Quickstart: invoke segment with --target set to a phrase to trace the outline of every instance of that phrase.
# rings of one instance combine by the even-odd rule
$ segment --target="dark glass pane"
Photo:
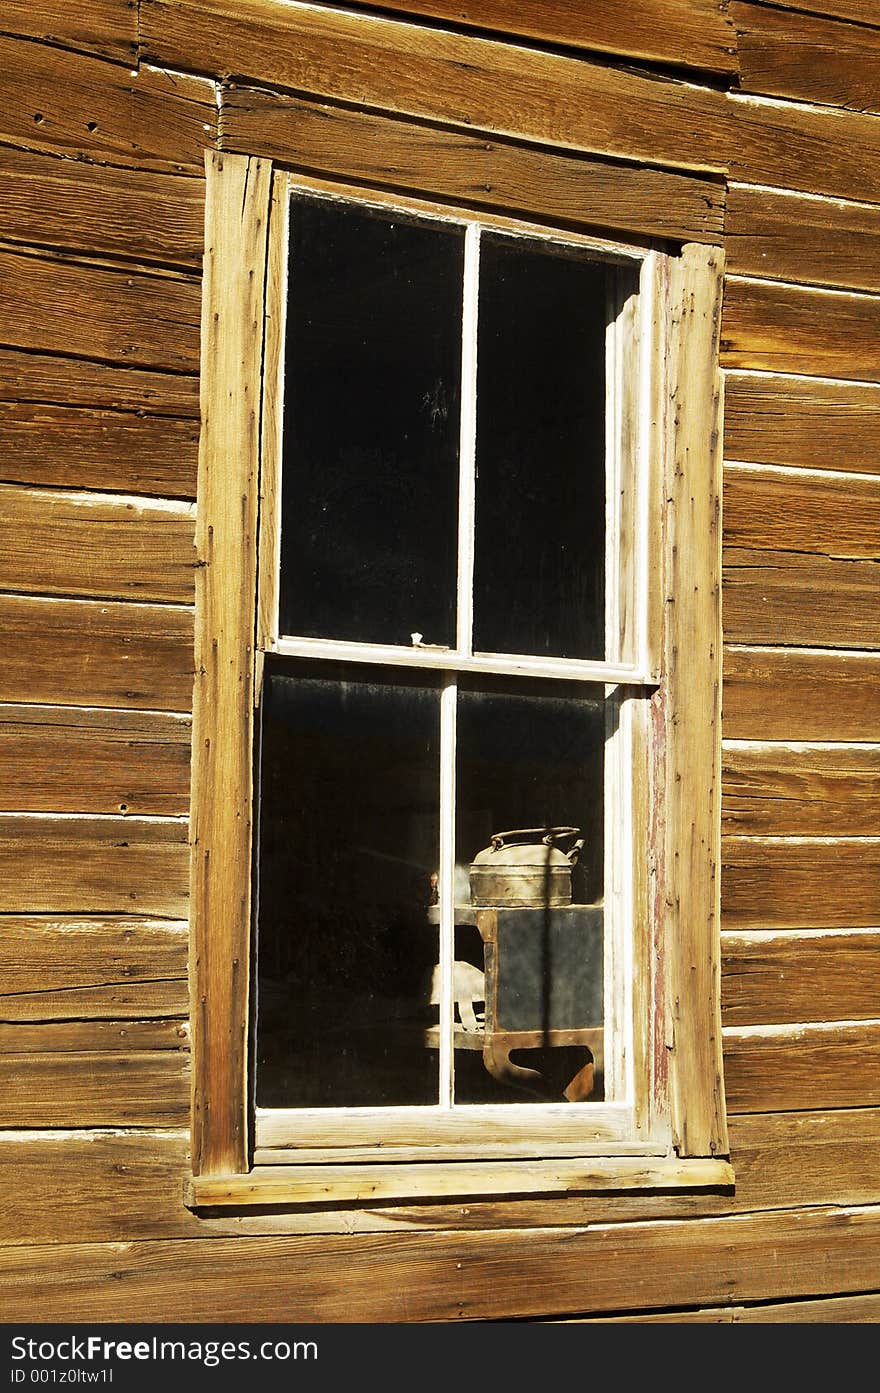
[[[574,658],[604,657],[605,379],[606,291],[610,269],[568,249],[489,234],[481,240],[478,343],[476,529],[474,644],[477,651],[533,654]]]
[[[340,202],[296,198],[292,201],[284,405],[280,625],[281,633],[409,646],[412,632],[420,632],[428,644],[454,644],[463,252],[463,229],[441,224],[427,224]]]
[[[439,843],[439,692],[426,678],[398,678],[369,668],[320,670],[268,659],[262,709],[260,769],[257,1049],[257,1102],[272,1107],[434,1104],[438,1101],[438,1055],[425,1042],[432,1019],[430,984],[437,953],[437,929],[428,922]]]
[[[487,1053],[457,1048],[455,1098],[460,1102],[582,1101],[584,1081],[588,1097],[601,1096],[599,1078],[589,1070],[602,1024],[604,702],[598,689],[548,686],[528,691],[506,683],[466,685],[460,693],[457,744],[457,870],[456,959],[483,970]]]

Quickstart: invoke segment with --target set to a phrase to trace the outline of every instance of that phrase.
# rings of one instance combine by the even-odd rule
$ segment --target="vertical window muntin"
[[[649,551],[647,531],[649,372],[650,341],[645,310],[653,295],[656,270],[653,255],[523,225],[456,217],[417,206],[407,207],[302,187],[302,195],[398,212],[402,217],[464,228],[457,577],[455,646],[433,645],[414,637],[410,646],[281,633],[278,626],[277,548],[275,576],[261,574],[262,610],[270,615],[265,649],[284,656],[440,670],[440,918],[440,1113],[453,1108],[453,1000],[456,738],[459,677],[481,673],[601,683],[606,696],[605,849],[605,1031],[617,1043],[606,1055],[606,1100],[586,1105],[603,1133],[599,1113],[611,1124],[630,1109],[633,1095],[633,923],[639,909],[633,902],[634,827],[630,788],[635,761],[644,761],[646,734],[642,699],[654,688],[649,657],[653,644],[646,615]],[[618,270],[607,275],[605,465],[604,655],[587,658],[475,650],[473,601],[480,269],[481,240],[486,235],[515,244],[556,245],[563,254],[582,253],[585,259]],[[630,538],[622,555],[620,496],[625,496]],[[545,1102],[541,1113],[572,1115],[572,1103],[560,1108]],[[627,369],[636,400],[621,400]],[[512,1124],[521,1108],[512,1103],[501,1110]],[[281,535],[280,489],[274,526],[276,539]],[[286,216],[295,218],[298,193],[293,190]],[[375,1110],[355,1108],[364,1118]],[[379,1115],[410,1110],[386,1108]],[[474,1104],[460,1111],[472,1117]]]

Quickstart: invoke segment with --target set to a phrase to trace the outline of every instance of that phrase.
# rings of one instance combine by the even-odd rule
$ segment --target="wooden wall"
[[[0,634],[0,991],[0,1318],[4,1320],[445,1320],[518,1317],[629,1321],[873,1322],[880,1317],[880,641],[877,571],[880,526],[880,8],[875,0],[595,0],[381,0],[335,8],[246,0],[0,0]],[[322,1216],[197,1220],[181,1204],[188,1143],[187,879],[203,149],[215,145],[284,159],[308,170],[622,234],[725,243],[728,263],[722,332],[725,408],[723,1022],[736,1195],[612,1195],[394,1207]],[[370,141],[351,115],[369,107]]]

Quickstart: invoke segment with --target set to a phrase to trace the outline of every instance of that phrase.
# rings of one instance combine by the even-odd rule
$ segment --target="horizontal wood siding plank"
[[[557,1316],[566,1313],[641,1310],[877,1290],[880,1209],[825,1210],[624,1226],[534,1231],[376,1235],[366,1242],[362,1236],[188,1239],[125,1244],[12,1247],[0,1250],[0,1287],[7,1322],[31,1320],[36,1292],[44,1321],[289,1321],[291,1299],[295,1300],[298,1321],[363,1323]]]
[[[792,282],[868,291],[880,289],[880,208],[800,196],[792,193],[734,184],[728,191],[725,229],[728,271]],[[878,30],[878,55],[880,51],[880,34]]]
[[[827,653],[755,647],[726,647],[723,655],[723,734],[726,739],[777,740],[880,741],[880,659],[873,654]]]
[[[13,485],[0,485],[0,589],[28,593],[192,603],[195,589],[194,504],[159,504],[131,497],[111,498],[105,495],[28,489]]]
[[[75,601],[0,595],[0,646],[5,656],[0,668],[0,701],[187,711],[191,710],[193,678],[193,610],[186,608],[113,602]]]
[[[188,1008],[187,966],[188,930],[186,922],[140,918],[79,918],[5,915],[0,921],[0,958],[3,964],[0,998],[0,1020],[11,1022],[44,1021],[82,1018],[121,1020],[184,1016]]]
[[[727,98],[730,110],[730,143],[725,156],[731,179],[752,184],[765,184],[791,190],[876,203],[880,202],[880,166],[872,159],[877,146],[877,116],[868,114],[788,103],[778,99],[731,94]]]
[[[724,934],[722,941],[722,1019],[725,1027],[845,1020],[880,1019],[880,932],[830,933],[802,936],[793,930],[778,934]]]
[[[443,198],[576,225],[699,241],[720,241],[724,217],[724,189],[718,181],[635,165],[630,166],[549,150],[539,150],[328,105],[258,89],[231,87],[223,90],[221,122],[222,148],[275,158],[301,169]]]
[[[152,822],[134,818],[65,818],[42,815],[4,814],[0,816],[0,912],[31,914],[137,914],[179,919],[187,916],[189,855],[186,823],[171,820]]]
[[[0,1125],[10,1127],[51,1127],[179,1125],[189,1112],[189,1082],[188,1055],[168,1050],[132,1053],[118,1052],[43,1053],[27,1055],[0,1055]]]
[[[197,421],[199,416],[198,376],[127,368],[118,364],[105,364],[75,357],[56,356],[0,348],[0,400],[17,404],[38,403],[149,412],[153,415],[179,417]]]
[[[0,1023],[0,1056],[28,1055],[37,1052],[47,1055],[90,1052],[96,1054],[153,1052],[188,1049],[189,1033],[186,1024],[177,1020],[116,1021],[112,1020],[74,1020],[48,1023]]]
[[[195,279],[117,269],[13,252],[0,252],[0,289],[5,309],[2,333],[6,346],[44,353],[64,352],[125,365],[192,373],[199,368],[199,285]]]
[[[880,925],[880,840],[841,839],[836,841],[738,838],[729,836],[722,839],[722,929],[870,927]]]
[[[727,458],[739,461],[880,474],[880,387],[874,384],[822,382],[813,379],[730,372],[726,374],[724,435]]]
[[[418,0],[377,0],[373,5],[355,3],[348,7],[377,9],[422,16],[551,43],[720,72],[735,72],[735,32],[726,17],[722,0],[679,0],[672,6],[665,0],[603,0],[602,5],[584,5],[581,0],[532,0],[525,5],[519,0]]]
[[[721,346],[722,362],[725,367],[880,381],[880,297],[786,286],[781,284],[728,278],[725,288]]]
[[[732,0],[728,12],[736,31],[741,88],[745,91],[876,112],[880,101],[880,31],[828,18]],[[879,11],[874,22],[880,21]]]
[[[191,728],[189,720],[151,713],[31,705],[0,706],[0,810],[171,815],[186,815],[188,810],[191,749]]]
[[[30,0],[4,0],[2,26],[4,32],[29,37],[64,47],[99,55],[131,66],[137,51],[136,4],[131,0],[41,0],[38,6]]]
[[[187,174],[202,173],[204,148],[215,143],[217,114],[212,83],[201,77],[160,71],[141,62],[135,74],[125,66],[38,43],[0,36],[0,137],[5,143],[108,164]]]
[[[725,1081],[729,1112],[790,1112],[799,1110],[875,1106],[880,1102],[880,1026],[867,1024],[817,1031],[803,1028],[783,1035],[724,1032]]]
[[[4,240],[32,246],[121,257],[130,260],[199,269],[202,255],[204,187],[202,178],[162,174],[85,163],[0,145],[0,226]]]
[[[877,561],[880,532],[880,497],[875,480],[828,479],[730,468],[725,479],[725,532],[728,545],[725,554],[725,617],[728,639],[749,642],[821,644],[831,646],[874,648],[879,644]]]
[[[722,752],[722,830],[727,834],[754,835],[860,836],[880,834],[880,747],[845,745],[828,748],[791,748],[781,744],[733,744],[725,742]]]
[[[141,414],[134,412],[32,403],[0,402],[0,477],[4,482],[191,499],[195,497],[199,428],[195,419]]]
[[[877,8],[877,0],[761,0],[761,3],[771,3],[777,8],[803,13],[811,13],[840,18],[875,26],[880,26],[880,15]]]
[[[740,1115],[731,1119],[731,1144],[737,1178],[735,1193],[615,1193],[469,1201],[467,1205],[445,1203],[385,1205],[317,1212],[197,1218],[182,1205],[183,1185],[190,1171],[186,1131],[100,1132],[57,1135],[10,1130],[0,1136],[0,1241],[1,1245],[57,1242],[60,1233],[70,1243],[177,1237],[297,1233],[402,1233],[406,1231],[520,1229],[724,1215],[758,1209],[794,1209],[827,1204],[864,1205],[880,1201],[876,1156],[880,1138],[880,1109],[862,1108],[818,1113]]]
[[[880,1294],[853,1297],[813,1298],[804,1301],[704,1308],[694,1311],[674,1311],[648,1315],[612,1317],[581,1318],[580,1323],[622,1324],[627,1323],[765,1323],[769,1324],[818,1323],[875,1323],[880,1317]]]
[[[174,0],[143,0],[140,9],[140,40],[143,54],[152,62],[258,83],[546,143],[680,167],[722,170],[729,138],[726,97],[715,89],[487,39],[457,34],[376,16],[271,0],[215,0],[197,5]]]
[[[880,625],[877,618],[880,583],[876,562],[831,559],[826,557],[743,548],[726,547],[722,577],[724,592],[724,633],[728,642],[782,644],[813,644],[832,647],[872,649],[880,648]]]

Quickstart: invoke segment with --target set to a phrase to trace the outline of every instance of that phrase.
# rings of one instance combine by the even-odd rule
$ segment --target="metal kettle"
[[[545,827],[493,833],[487,848],[479,852],[471,863],[469,873],[472,905],[479,908],[563,907],[571,904],[571,871],[585,842],[575,827]],[[557,843],[574,841],[566,853]]]

